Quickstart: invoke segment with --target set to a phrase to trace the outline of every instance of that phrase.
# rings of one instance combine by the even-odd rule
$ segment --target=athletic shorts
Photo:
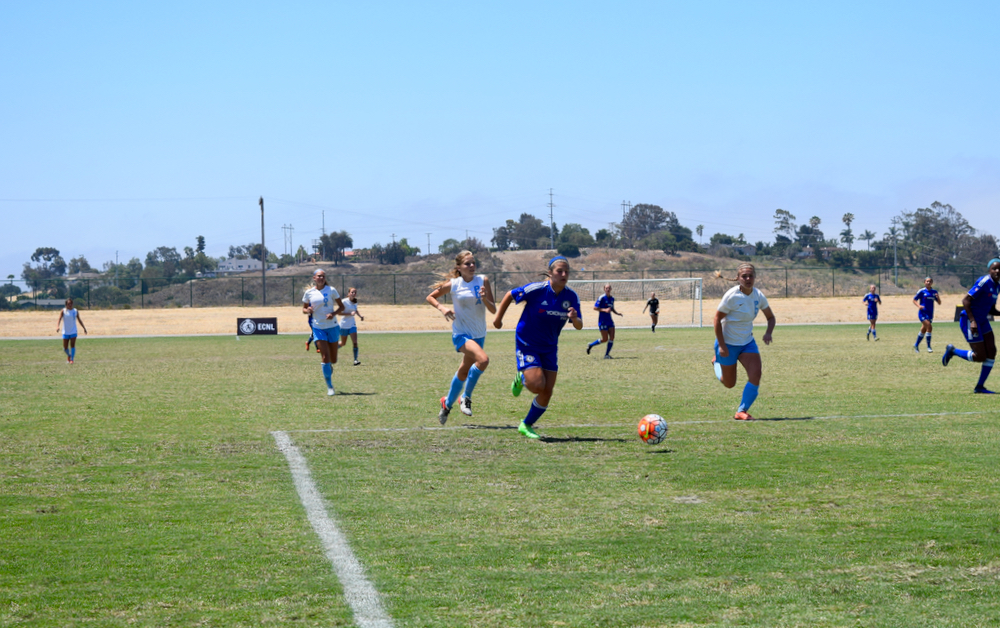
[[[921,322],[927,321],[932,322],[933,320],[933,315],[928,315],[925,310],[918,310],[918,321]]]
[[[878,313],[869,313],[867,317],[867,320],[872,321],[877,321],[878,317]]]
[[[759,354],[759,350],[753,338],[750,343],[743,345],[735,345],[727,344],[729,355],[726,357],[721,357],[719,353],[719,344],[717,340],[714,346],[716,363],[726,366],[737,364],[739,356],[744,353],[755,354]]]
[[[960,316],[960,328],[968,343],[975,343],[984,342],[984,335],[992,333],[992,329],[989,320],[985,318],[976,318],[977,328],[977,333],[974,335],[970,335],[970,330],[968,318],[964,309]]]
[[[336,326],[331,328],[323,329],[313,327],[313,337],[316,342],[323,341],[331,344],[335,343],[339,343],[340,335],[340,326]]]
[[[615,328],[615,326],[614,322],[610,322],[608,323],[600,323],[598,327],[602,331],[606,330],[610,330]]]
[[[516,358],[518,371],[524,371],[528,369],[537,367],[549,371],[558,372],[558,352],[556,348],[550,351],[538,351],[530,347],[528,347],[516,341]]]
[[[356,325],[346,329],[342,327],[340,329],[340,337],[346,337],[357,333],[357,329]]]
[[[469,339],[475,342],[482,348],[484,347],[485,337],[481,338],[473,338],[466,334],[453,334],[452,340],[455,347],[456,352],[461,352],[462,348]]]
[[[77,334],[67,335],[65,334],[61,337],[65,340],[70,340],[75,339],[79,336]]]

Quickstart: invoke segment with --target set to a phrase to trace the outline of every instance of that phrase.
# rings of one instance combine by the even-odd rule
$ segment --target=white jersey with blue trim
[[[466,335],[474,339],[484,338],[486,334],[486,307],[483,301],[484,275],[476,275],[471,282],[467,282],[460,276],[452,279],[450,291],[455,317],[453,324],[453,333],[459,335]]]
[[[306,291],[303,297],[303,303],[310,305],[313,309],[313,327],[319,329],[330,329],[338,326],[337,316],[333,316],[332,319],[327,319],[327,315],[333,313],[336,309],[336,301],[339,297],[339,293],[333,288],[328,285],[321,290],[314,287]]]
[[[727,315],[722,320],[722,327],[724,340],[727,345],[742,346],[750,343],[753,339],[752,329],[754,320],[759,311],[769,307],[767,299],[760,290],[755,287],[749,295],[743,293],[738,284],[726,292],[717,309]]]
[[[63,315],[62,323],[63,327],[63,335],[69,336],[78,335],[77,322],[77,311],[75,308],[69,309],[64,308],[62,311]]]
[[[356,327],[355,317],[357,313],[357,305],[348,298],[342,301],[344,308],[343,312],[341,313],[340,324],[341,329],[350,329]]]

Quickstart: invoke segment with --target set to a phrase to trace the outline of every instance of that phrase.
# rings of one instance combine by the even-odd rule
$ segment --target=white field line
[[[365,576],[363,567],[351,550],[347,540],[327,512],[322,498],[313,481],[306,460],[285,431],[271,432],[280,451],[284,454],[288,462],[295,486],[310,522],[320,539],[326,554],[344,590],[345,599],[352,610],[356,625],[360,628],[393,628],[392,620],[383,608],[378,592]]]
[[[460,425],[444,427],[428,426],[424,427],[382,428],[367,427],[363,428],[339,428],[288,430],[278,433],[342,433],[365,432],[397,432],[430,431],[483,430],[516,429],[517,425],[508,424],[504,425]],[[792,421],[808,421],[854,419],[920,418],[931,417],[965,416],[985,414],[985,411],[869,415],[838,415],[792,418],[758,419],[749,423]],[[633,429],[632,424],[612,424],[570,424],[541,426],[546,430],[591,428],[606,429],[610,428]],[[682,425],[735,423],[732,419],[725,420],[707,419],[705,420],[669,421],[669,425]]]

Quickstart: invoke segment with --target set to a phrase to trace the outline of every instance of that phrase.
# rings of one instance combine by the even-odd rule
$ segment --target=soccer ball
[[[660,416],[656,414],[648,414],[641,419],[638,425],[638,434],[642,441],[650,445],[655,445],[661,443],[666,437],[668,430],[667,422]]]

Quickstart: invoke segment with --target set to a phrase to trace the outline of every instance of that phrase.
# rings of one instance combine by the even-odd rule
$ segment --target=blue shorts
[[[326,329],[322,329],[314,327],[312,329],[313,337],[316,342],[323,341],[332,344],[339,343],[340,335],[340,326],[336,326]]]
[[[974,335],[970,335],[967,313],[963,310],[960,316],[960,328],[968,343],[977,343],[984,342],[984,335],[992,333],[992,329],[989,320],[985,318],[982,319],[976,318],[977,328],[977,333]]]
[[[455,347],[456,352],[460,352],[468,340],[471,340],[477,343],[481,348],[484,347],[485,337],[481,338],[473,338],[466,334],[453,334],[452,340]]]
[[[918,321],[922,322],[927,321],[933,322],[933,314],[927,314],[925,310],[919,310],[918,315]]]
[[[872,321],[877,321],[878,317],[878,315],[869,313],[867,317],[867,320]]]
[[[612,322],[608,323],[600,323],[598,327],[600,331],[601,330],[607,330],[614,329],[616,325]]]
[[[347,337],[353,334],[357,334],[357,329],[356,325],[346,329],[341,327],[339,332],[340,337]]]
[[[759,354],[759,350],[753,338],[750,343],[743,345],[736,345],[726,344],[729,354],[726,358],[719,355],[719,344],[717,340],[714,345],[715,353],[716,363],[725,366],[733,365],[737,364],[739,356],[744,353]]]
[[[528,369],[537,367],[547,371],[558,372],[558,350],[554,349],[546,351],[539,351],[516,341],[516,358],[518,371],[524,371]]]
[[[62,336],[63,340],[70,340],[75,339],[77,338],[77,334],[67,335],[65,334]]]

